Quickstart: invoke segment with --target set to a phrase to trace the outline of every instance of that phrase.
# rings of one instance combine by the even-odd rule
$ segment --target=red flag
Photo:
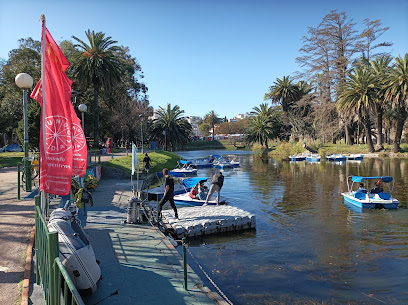
[[[42,20],[42,69],[41,78],[30,97],[37,100],[42,107],[40,142],[41,165],[40,172],[41,178],[40,185],[40,189],[52,194],[61,195],[67,195],[70,190],[73,167],[72,114],[74,111],[70,100],[72,91],[71,87],[72,81],[66,76],[65,71],[69,67],[69,63],[45,26],[45,20]]]
[[[82,130],[81,122],[77,116],[71,104],[72,112],[72,132],[73,154],[73,175],[78,175],[83,178],[86,173],[87,163],[87,149],[86,140],[83,129]]]

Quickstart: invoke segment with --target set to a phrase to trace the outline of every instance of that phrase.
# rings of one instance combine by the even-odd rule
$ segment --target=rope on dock
[[[206,277],[209,281],[219,293],[226,301],[227,302],[231,305],[233,305],[232,301],[228,299],[228,298],[216,284],[205,271],[203,268],[198,262],[193,255],[187,246],[188,245],[185,245],[188,252],[193,259],[194,261]]]
[[[185,243],[186,249],[194,261],[206,277],[208,280],[229,305],[233,305],[233,302],[230,300],[228,298],[216,284],[211,278],[205,271],[195,258],[189,249]],[[157,223],[153,223],[154,221],[154,214],[152,210],[146,206],[145,206],[142,201],[141,205],[145,214],[145,215],[152,227],[156,227],[156,225],[160,226],[160,221],[155,222]],[[177,242],[181,242],[181,240],[176,240]]]

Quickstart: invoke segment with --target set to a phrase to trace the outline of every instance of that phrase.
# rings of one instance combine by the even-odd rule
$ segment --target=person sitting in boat
[[[197,198],[201,200],[205,200],[207,196],[208,190],[208,186],[207,188],[204,184],[204,181],[200,181],[198,187],[198,191]]]
[[[214,163],[212,162],[216,159],[215,158],[211,153],[209,156],[209,163]]]
[[[358,190],[357,189],[358,192],[367,193],[367,189],[365,188],[363,183],[360,183]]]
[[[197,196],[199,187],[199,183],[198,183],[192,188],[191,189],[189,194],[192,199],[198,199]]]
[[[381,180],[378,180],[375,185],[375,186],[371,191],[372,194],[377,194],[383,192],[383,188],[381,186]]]

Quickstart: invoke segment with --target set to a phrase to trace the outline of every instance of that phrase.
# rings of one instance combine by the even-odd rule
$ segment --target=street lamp
[[[15,78],[15,82],[17,86],[23,90],[23,98],[24,120],[24,163],[25,177],[26,183],[25,188],[26,192],[31,191],[32,187],[31,180],[31,174],[30,163],[28,159],[28,149],[29,151],[28,144],[29,144],[28,137],[28,132],[27,109],[27,89],[32,87],[33,83],[33,78],[29,74],[25,73],[19,73]]]
[[[81,104],[78,106],[78,110],[82,113],[82,127],[84,134],[85,137],[84,124],[84,114],[87,110],[87,106],[85,104]]]

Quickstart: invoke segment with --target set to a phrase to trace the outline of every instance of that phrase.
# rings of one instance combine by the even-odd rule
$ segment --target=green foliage
[[[28,130],[29,142],[29,146],[30,150],[39,150],[40,132],[40,127],[41,107],[36,101],[32,100],[28,103],[27,110]],[[18,123],[17,134],[19,139],[21,143],[24,143],[24,118]]]
[[[184,111],[180,110],[180,107],[176,105],[172,108],[168,103],[166,108],[159,107],[157,114],[158,118],[154,120],[153,124],[150,131],[151,133],[151,138],[157,141],[162,144],[166,144],[166,148],[170,147],[172,151],[185,146],[188,142],[192,130],[192,126],[188,122],[183,116]]]
[[[74,44],[75,50],[72,55],[73,61],[72,65],[73,75],[78,81],[82,88],[86,88],[92,84],[94,91],[94,98],[92,106],[92,110],[94,114],[94,135],[95,143],[99,143],[99,92],[101,87],[109,89],[119,82],[123,70],[123,66],[118,56],[114,52],[119,51],[119,47],[115,45],[118,41],[113,41],[109,35],[107,38],[103,32],[96,32],[89,30],[85,32],[88,43],[74,36],[73,37],[79,44]]]
[[[4,153],[0,153],[0,168],[13,166],[17,166],[17,164],[22,163],[22,159],[24,156],[24,152],[2,152]]]
[[[177,167],[177,161],[182,158],[178,155],[172,152],[160,151],[162,152],[150,153],[148,154],[151,159],[151,164],[150,173],[159,172],[165,168],[172,169]],[[131,174],[132,166],[132,157],[133,156],[129,155],[121,158],[116,158],[107,162],[103,162],[103,166],[107,166],[121,169]],[[138,168],[142,170],[144,165],[143,162],[144,154],[137,154],[138,162]]]
[[[41,63],[40,58],[40,42],[30,38],[19,40],[19,48],[11,50],[7,61],[0,62],[0,130],[9,134],[10,139],[12,133],[17,127],[19,122],[23,116],[23,107],[22,103],[23,97],[22,91],[15,83],[15,76],[20,73],[27,73],[33,77],[34,85],[37,83],[40,78],[40,67]],[[30,90],[28,90],[28,97],[30,94]]]

